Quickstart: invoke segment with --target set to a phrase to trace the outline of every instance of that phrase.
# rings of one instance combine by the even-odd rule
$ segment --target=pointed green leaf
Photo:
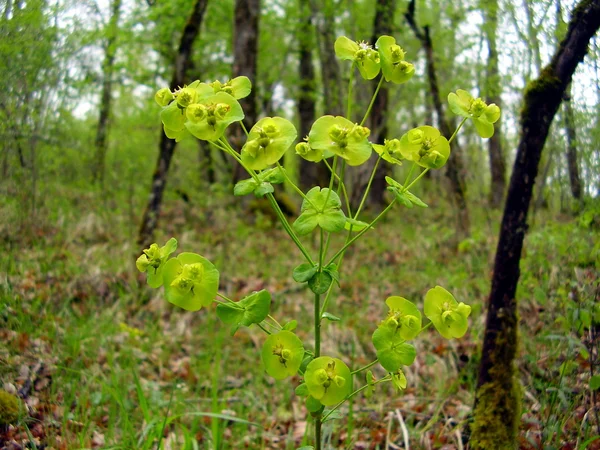
[[[338,317],[330,313],[326,312],[324,312],[322,316],[322,318],[325,318],[329,320],[330,321],[336,322],[341,321],[341,318]]]
[[[318,266],[307,263],[303,263],[296,267],[293,271],[292,276],[295,281],[301,283],[309,281],[318,271]]]
[[[234,325],[233,334],[241,326],[249,326],[253,324],[262,322],[269,314],[271,302],[271,297],[269,292],[265,290],[253,293],[234,304],[219,304],[217,307],[217,314],[221,320],[225,323]]]
[[[274,188],[273,187],[270,183],[266,182],[262,182],[254,191],[255,196],[260,198],[269,193],[273,193],[274,192]]]
[[[234,187],[234,196],[242,196],[247,195],[254,192],[257,187],[256,181],[252,177],[251,179],[242,180],[237,183]]]

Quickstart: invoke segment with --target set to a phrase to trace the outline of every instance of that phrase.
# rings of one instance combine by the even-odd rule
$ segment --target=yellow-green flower
[[[480,98],[475,98],[465,90],[458,89],[455,93],[448,94],[448,100],[451,110],[456,114],[460,116],[472,119],[478,134],[483,138],[489,138],[493,136],[494,132],[494,128],[493,124],[499,120],[500,116],[500,108],[495,104],[488,105]]]
[[[140,272],[145,272],[147,275],[147,282],[150,287],[157,288],[163,284],[163,269],[169,257],[177,248],[177,241],[175,238],[171,238],[163,247],[159,247],[155,242],[147,249],[143,250],[143,254],[137,259],[136,266]]]
[[[369,80],[376,77],[380,70],[380,60],[379,53],[370,45],[364,41],[358,42],[353,41],[344,36],[340,36],[335,42],[334,47],[336,55],[343,60],[352,60],[357,66],[362,77]]]
[[[345,159],[349,165],[354,166],[362,164],[370,157],[372,150],[371,143],[367,140],[371,130],[354,123],[343,117],[327,115],[318,119],[314,123],[309,134],[308,143],[311,149],[324,151],[328,151]]]
[[[265,342],[262,349],[262,359],[266,372],[274,378],[280,380],[295,375],[302,363],[304,356],[304,349],[301,341],[294,333],[284,330],[277,333],[270,335]]]
[[[471,311],[471,307],[462,302],[458,303],[452,294],[440,286],[434,288],[429,290],[426,295],[424,305],[424,313],[431,321],[440,334],[446,339],[459,338],[465,334],[468,328],[468,323],[467,319]]]
[[[384,141],[384,145],[376,144],[372,144],[373,149],[380,155],[382,159],[392,164],[398,165],[402,165],[401,159],[403,159],[402,153],[400,151],[400,141],[397,139],[393,139],[389,140],[385,139]]]
[[[349,369],[345,363],[339,359],[323,356],[312,360],[307,367],[304,376],[306,385],[311,396],[318,400],[322,404],[326,406],[331,406],[339,402],[352,392],[351,374]]]
[[[381,36],[376,43],[380,56],[383,75],[387,81],[391,81],[396,84],[401,84],[406,82],[412,78],[415,72],[414,65],[405,60],[405,52],[396,42],[395,38],[388,36]]]
[[[423,167],[434,169],[439,169],[445,164],[450,154],[450,146],[447,139],[441,135],[439,131],[435,128],[430,126],[423,126],[415,128],[404,134],[400,140],[400,152],[406,159],[414,162]]]
[[[296,139],[297,133],[295,126],[289,120],[279,117],[265,117],[257,122],[252,128],[249,133],[247,141],[241,151],[241,159],[248,168],[255,170],[262,170],[275,163],[280,160]]]
[[[221,83],[221,82],[217,80],[210,84],[215,92],[213,93],[224,92],[232,96],[236,99],[246,98],[251,92],[252,84],[248,77],[244,76],[240,76],[230,80],[225,83]]]

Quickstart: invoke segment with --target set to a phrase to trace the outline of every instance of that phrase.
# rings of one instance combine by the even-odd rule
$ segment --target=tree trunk
[[[382,144],[387,132],[387,120],[389,97],[389,90],[386,83],[383,83],[375,100],[369,119],[368,125],[371,131],[370,140],[375,143]],[[396,0],[377,0],[371,41],[373,45],[381,35],[393,35],[394,13],[396,9]],[[373,180],[369,197],[370,204],[383,205],[387,184],[384,179],[389,170],[385,162],[380,162]],[[357,196],[359,202],[377,159],[372,158],[366,163],[356,168],[356,174],[352,189],[353,203],[356,207]],[[372,83],[372,92],[374,93],[380,78],[376,78]]]
[[[114,62],[117,49],[117,38],[121,5],[121,0],[111,0],[111,14],[108,26],[105,52],[105,56],[103,64],[103,79],[100,112],[95,141],[96,155],[96,162],[94,168],[94,181],[99,181],[102,187],[104,186],[105,164],[106,155],[108,144],[107,139],[111,109],[113,75],[114,69]]]
[[[312,23],[312,14],[310,8],[309,0],[299,0],[300,15],[298,32],[299,52],[299,87],[298,96],[299,134],[300,140],[308,135],[316,114],[316,83],[312,51],[314,40],[313,36],[314,30]],[[325,187],[329,178],[328,168],[322,163],[314,163],[300,158],[300,185],[305,190],[316,185]]]
[[[484,10],[485,21],[484,28],[489,51],[486,74],[486,99],[488,104],[495,103],[502,108],[501,95],[502,90],[499,70],[499,66],[496,39],[498,24],[498,0],[484,0],[482,5]],[[490,166],[491,181],[489,201],[492,208],[499,208],[502,204],[506,187],[506,166],[502,147],[501,118],[495,124],[495,133],[488,141],[489,162]]]
[[[411,0],[408,8],[405,17],[415,35],[420,41],[425,52],[426,60],[426,68],[432,101],[438,118],[441,134],[449,138],[452,134],[449,123],[446,117],[439,91],[439,84],[437,78],[433,48],[429,27],[426,26],[421,29],[416,22],[415,15],[415,0]],[[457,234],[460,240],[469,234],[470,226],[470,219],[468,207],[466,200],[464,174],[461,159],[461,153],[457,142],[453,140],[452,147],[452,154],[447,163],[446,175],[450,182],[453,198],[457,213]]]
[[[573,196],[577,200],[582,200],[582,184],[579,171],[577,152],[577,146],[574,114],[572,106],[571,93],[571,88],[570,84],[565,93],[564,99],[565,113],[565,124],[567,139],[567,160],[571,191]]]
[[[249,96],[239,101],[244,111],[245,115],[243,122],[248,131],[257,120],[257,107],[256,82],[258,51],[260,0],[235,0],[233,44],[234,55],[233,70],[233,77],[242,76],[248,77],[252,83],[252,90]],[[245,141],[245,133],[238,126],[231,135],[233,147],[240,149]],[[240,165],[235,164],[233,176],[234,183],[245,177],[246,173]]]
[[[317,31],[317,42],[319,50],[319,57],[321,65],[323,90],[325,109],[325,114],[330,114],[336,116],[344,115],[342,103],[343,98],[342,91],[342,83],[339,65],[334,50],[335,33],[334,10],[330,0],[324,0],[322,3],[322,11],[319,11],[317,4],[321,3],[314,0],[310,0]]]
[[[521,135],[507,197],[496,254],[478,381],[474,410],[474,420],[472,425],[471,449],[517,449],[517,435],[520,416],[520,393],[514,367],[514,361],[517,349],[517,333],[518,321],[515,294],[520,273],[519,265],[527,223],[527,216],[542,150],[551,124],[578,63],[582,61],[587,51],[588,43],[600,26],[600,0],[583,0],[575,8],[566,36],[560,44],[549,65],[544,68],[538,78],[529,84],[525,92],[524,107],[521,111]]]
[[[161,126],[161,136],[158,159],[155,171],[153,175],[149,200],[143,215],[138,238],[138,244],[143,247],[149,246],[153,239],[153,235],[157,224],[168,173],[176,142],[168,138]],[[193,44],[199,33],[208,2],[208,0],[196,0],[191,13],[184,28],[180,41],[175,61],[174,72],[170,84],[170,89],[174,91],[185,84],[187,72],[191,62],[191,55]]]

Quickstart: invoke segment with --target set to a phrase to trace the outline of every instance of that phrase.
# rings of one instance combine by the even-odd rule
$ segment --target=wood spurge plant
[[[197,254],[185,252],[170,259],[178,244],[172,237],[163,248],[154,243],[137,260],[137,269],[147,273],[148,284],[155,289],[163,285],[167,301],[193,312],[217,302],[216,314],[224,323],[230,325],[232,336],[242,326],[257,325],[267,334],[262,350],[262,362],[267,373],[278,381],[298,374],[301,381],[294,392],[306,398],[305,404],[314,422],[313,445],[301,449],[322,449],[322,423],[341,417],[338,410],[343,403],[362,392],[369,397],[378,383],[391,382],[401,394],[408,384],[403,368],[412,364],[416,357],[416,349],[410,342],[431,325],[446,339],[459,338],[466,334],[471,307],[456,300],[450,292],[439,286],[429,289],[424,300],[424,315],[430,321],[424,325],[421,312],[413,302],[400,296],[386,298],[387,314],[373,332],[372,339],[377,359],[361,368],[351,369],[344,361],[344,355],[321,355],[321,331],[325,320],[335,327],[340,320],[328,310],[332,293],[343,281],[341,275],[345,251],[366,233],[398,203],[407,208],[428,206],[409,190],[430,170],[442,168],[451,156],[451,143],[467,119],[472,119],[479,136],[491,137],[501,111],[495,104],[490,105],[462,90],[448,96],[451,111],[463,118],[453,135],[446,137],[432,126],[420,126],[378,143],[369,142],[370,130],[364,125],[383,81],[399,84],[408,82],[415,74],[414,66],[406,60],[406,53],[391,36],[381,36],[374,47],[364,42],[355,42],[342,36],[334,44],[338,58],[351,61],[350,84],[356,67],[363,79],[374,79],[381,73],[378,86],[360,124],[352,121],[352,96],[349,88],[347,117],[325,115],[315,121],[307,137],[295,145],[296,155],[312,162],[325,162],[331,174],[328,186],[314,186],[305,193],[293,183],[280,163],[281,159],[298,138],[295,126],[283,117],[263,117],[248,131],[244,128],[247,139],[241,150],[233,148],[225,134],[227,127],[236,122],[243,127],[244,112],[237,100],[250,94],[251,84],[247,77],[238,77],[224,83],[217,81],[209,84],[196,81],[173,92],[165,88],[156,93],[156,102],[163,108],[160,114],[166,135],[179,141],[189,134],[208,142],[234,159],[246,170],[250,178],[238,182],[234,188],[234,196],[253,195],[267,198],[285,230],[305,258],[290,274],[297,283],[305,283],[313,294],[314,322],[314,345],[305,345],[294,332],[298,324],[295,320],[282,325],[270,314],[271,296],[265,289],[235,301],[218,292],[219,272],[211,262]],[[361,221],[361,214],[380,160],[399,166],[405,161],[413,165],[404,183],[387,176],[388,189],[393,195],[393,200],[370,222]],[[345,184],[346,166],[359,166],[371,158],[373,148],[378,158],[357,210],[352,211]],[[300,214],[291,226],[273,196],[275,184],[287,182],[302,199]],[[312,256],[299,237],[318,232],[319,253]],[[347,236],[341,248],[331,252],[330,239],[332,233],[343,233]],[[389,375],[376,380],[370,369],[379,363]],[[362,371],[367,382],[356,389],[354,382]]]

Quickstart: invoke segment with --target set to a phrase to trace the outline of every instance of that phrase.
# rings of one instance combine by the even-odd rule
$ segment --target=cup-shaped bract
[[[444,166],[450,155],[450,146],[448,140],[440,134],[439,130],[430,126],[422,126],[412,129],[403,135],[400,141],[399,149],[401,153],[406,159],[414,162],[423,167],[431,169],[438,169]]]
[[[390,309],[387,317],[384,322],[384,325],[394,328],[403,340],[410,340],[417,336],[421,330],[421,325],[422,321],[421,314],[416,305],[403,297],[395,296],[386,298],[386,304]]]
[[[266,372],[275,379],[280,380],[296,374],[302,363],[304,356],[304,349],[301,341],[294,333],[284,330],[270,335],[265,342],[262,349],[262,359]]]
[[[274,164],[280,160],[296,139],[297,133],[295,126],[289,120],[279,117],[265,117],[257,122],[252,128],[249,133],[247,141],[241,151],[241,158],[244,165],[253,170],[262,170]]]
[[[385,139],[384,141],[384,145],[376,144],[372,144],[373,149],[380,155],[382,159],[392,164],[398,165],[402,165],[401,159],[403,159],[402,153],[400,151],[400,141],[397,139],[393,139],[389,140]]]
[[[249,78],[245,76],[239,76],[230,80],[225,83],[221,83],[220,81],[216,81],[210,84],[215,92],[213,93],[224,92],[232,96],[236,99],[241,99],[247,97],[251,92],[252,84]]]
[[[405,60],[405,52],[396,42],[395,38],[388,36],[382,36],[376,41],[376,46],[380,54],[381,68],[385,79],[396,84],[401,84],[410,80],[413,76],[415,72],[414,65]]]
[[[224,92],[219,92],[204,99],[200,102],[189,105],[186,109],[186,114],[187,120],[184,125],[192,135],[201,140],[214,141],[220,138],[223,134],[225,130],[231,123],[240,121],[244,118],[244,114],[240,105],[235,98]]]
[[[345,213],[341,209],[341,201],[337,193],[327,188],[322,188],[316,186],[307,192],[306,197],[303,201],[300,215],[293,224],[293,228],[298,234],[303,235],[310,233],[315,228],[319,226],[326,231],[333,232],[343,231],[346,221]]]
[[[340,402],[352,392],[351,374],[349,369],[345,363],[337,358],[323,356],[313,359],[307,366],[304,376],[309,393],[322,404],[326,406],[330,406]]]
[[[500,116],[500,108],[495,104],[488,105],[480,98],[474,98],[471,94],[464,90],[459,89],[454,93],[448,94],[448,100],[451,110],[457,115],[472,119],[478,134],[483,138],[489,138],[493,136],[494,132],[494,128],[493,124],[499,120]]]
[[[186,310],[191,311],[196,311],[211,304],[217,293],[219,282],[219,272],[212,263],[205,258],[195,253],[184,252],[180,254],[175,258],[170,259],[165,265],[163,271],[163,281],[165,289],[165,297],[169,302]]]
[[[372,46],[365,42],[356,42],[351,40],[344,36],[340,36],[334,43],[334,49],[337,56],[343,60],[352,60],[357,66],[362,77],[368,80],[375,78],[380,70],[380,59],[379,54]]]
[[[376,353],[380,363],[388,372],[394,372],[400,369],[402,365],[409,366],[414,362],[416,355],[416,349],[411,345],[406,343],[405,340],[397,329],[384,323],[376,329],[372,336],[372,342],[377,351]]]
[[[467,319],[471,311],[471,307],[462,302],[458,303],[452,294],[442,287],[437,286],[428,291],[425,297],[424,308],[424,313],[431,321],[440,334],[446,339],[459,338],[465,334],[468,328],[468,323]]]
[[[147,282],[150,287],[157,288],[163,284],[163,269],[169,257],[177,248],[177,240],[171,237],[163,247],[159,247],[155,242],[147,249],[143,250],[143,254],[136,260],[136,266],[140,272],[145,272],[147,275]]]
[[[328,151],[345,159],[349,165],[354,166],[360,165],[369,159],[372,151],[372,147],[368,139],[370,132],[368,128],[356,124],[341,116],[335,116],[327,115],[318,119],[314,123],[311,128],[308,139],[308,143],[312,149]]]

